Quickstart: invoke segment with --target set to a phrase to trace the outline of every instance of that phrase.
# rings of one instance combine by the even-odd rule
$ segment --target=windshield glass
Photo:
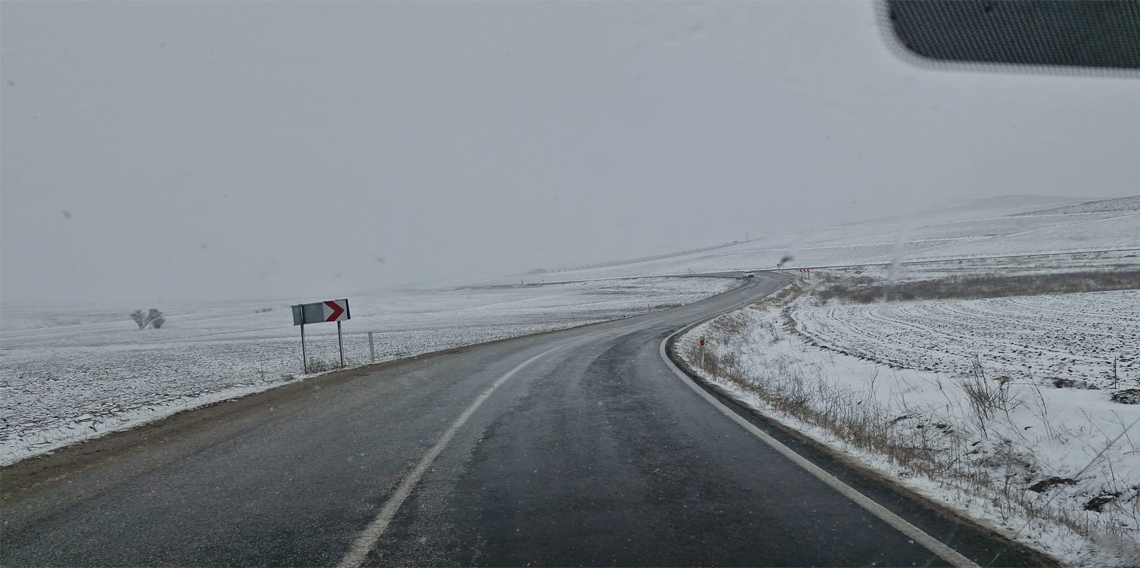
[[[1135,72],[934,63],[905,50],[918,36],[895,37],[892,18],[960,40],[1011,15],[1009,2],[960,2],[952,11],[892,10],[886,2],[696,2],[3,3],[0,144],[0,461],[4,478],[0,564],[136,564],[849,565],[978,562],[991,549],[1013,564],[1127,565],[1139,558],[1140,454],[1137,450],[1140,324],[1140,83]],[[1131,38],[1124,19],[1097,46]]]

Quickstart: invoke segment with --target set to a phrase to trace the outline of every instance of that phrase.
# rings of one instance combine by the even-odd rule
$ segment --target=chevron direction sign
[[[294,325],[299,325],[301,334],[303,371],[309,373],[305,343],[305,324],[336,322],[337,326],[338,343],[340,354],[340,368],[345,367],[343,340],[341,332],[341,321],[350,320],[349,303],[347,299],[334,300],[305,304],[291,305],[293,315]]]
[[[302,325],[318,323],[346,321],[350,319],[349,303],[347,299],[342,299],[306,304],[292,305],[294,325]]]

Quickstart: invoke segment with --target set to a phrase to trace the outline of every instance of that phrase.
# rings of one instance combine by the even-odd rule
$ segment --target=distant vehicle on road
[[[755,274],[752,272],[746,272],[742,274],[742,278],[748,279],[750,278],[754,278]]]

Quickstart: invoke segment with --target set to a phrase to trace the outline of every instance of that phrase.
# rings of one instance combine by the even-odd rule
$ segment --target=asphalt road
[[[636,318],[482,345],[329,375],[177,416],[150,427],[119,434],[17,464],[0,472],[2,493],[0,561],[3,565],[492,565],[703,565],[946,566],[949,560],[825,482],[725,414],[680,378],[660,356],[661,341],[684,325],[757,299],[780,287],[778,278],[762,274],[745,286],[702,302]],[[1040,565],[1045,559],[922,504],[881,481],[844,466],[816,448],[742,410],[746,420],[923,533],[981,565]]]

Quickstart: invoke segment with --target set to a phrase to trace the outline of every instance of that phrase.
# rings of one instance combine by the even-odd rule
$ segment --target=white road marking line
[[[674,336],[682,332],[677,332],[664,340],[660,346],[660,355],[673,372],[705,400],[722,413],[804,469],[862,507],[957,568],[978,568],[977,564],[856,490],[817,466],[739,415],[697,384],[685,373],[675,365],[666,352],[666,344]]]
[[[373,548],[385,531],[395,514],[434,461],[458,431],[486,399],[490,397],[494,390],[510,379],[527,365],[548,354],[571,344],[567,343],[540,353],[518,365],[498,379],[477,397],[444,433],[434,446],[427,452],[417,465],[401,482],[386,502],[377,516],[355,540],[347,553],[338,565],[339,568],[357,568],[363,564],[369,551]]]

